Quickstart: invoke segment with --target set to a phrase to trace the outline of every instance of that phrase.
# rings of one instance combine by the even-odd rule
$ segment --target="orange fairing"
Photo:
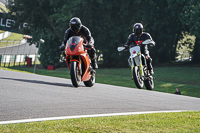
[[[85,71],[82,76],[81,80],[83,81],[87,81],[91,78],[90,71],[90,66],[89,68],[90,64],[90,60],[89,57],[87,53],[85,53],[81,55],[81,59],[82,58],[86,69],[85,70]]]
[[[87,52],[85,50],[83,44],[83,39],[77,36],[74,36],[70,38],[67,42],[65,52],[66,56],[66,60],[69,70],[70,68],[70,63],[73,61],[77,61],[79,66],[79,70],[82,70],[83,71],[81,79],[83,81],[87,81],[91,78],[90,71],[90,59]],[[85,68],[84,69],[84,70],[81,69]],[[83,66],[84,64],[84,68]]]
[[[83,43],[83,39],[79,37],[71,37],[67,42],[65,54],[68,55],[79,55],[85,52],[84,50]]]

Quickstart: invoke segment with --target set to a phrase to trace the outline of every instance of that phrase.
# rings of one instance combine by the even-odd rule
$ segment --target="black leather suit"
[[[149,70],[152,70],[153,66],[152,68],[152,59],[149,54],[148,47],[147,45],[141,44],[142,42],[148,39],[151,39],[152,41],[152,38],[149,33],[143,32],[142,33],[138,38],[134,33],[133,33],[129,35],[129,36],[127,40],[126,45],[135,45],[135,46],[139,45],[141,49],[141,53],[148,57],[147,61],[147,65]]]

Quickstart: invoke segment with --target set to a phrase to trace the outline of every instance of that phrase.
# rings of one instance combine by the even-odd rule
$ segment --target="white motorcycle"
[[[153,79],[154,79],[152,75],[150,75],[147,65],[147,61],[145,56],[142,54],[141,53],[140,46],[134,46],[130,45],[129,49],[130,55],[128,62],[131,68],[132,73],[132,77],[134,81],[137,88],[142,89],[145,84],[146,89],[150,90],[154,89],[154,83]],[[141,45],[145,45],[150,44],[155,45],[155,42],[152,40],[148,39],[148,40],[143,41]],[[118,47],[117,51],[123,51],[127,48],[123,47]]]

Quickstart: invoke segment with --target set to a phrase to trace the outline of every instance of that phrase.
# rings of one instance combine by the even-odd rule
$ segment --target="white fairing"
[[[141,55],[139,54],[138,56],[138,53],[140,53],[140,47],[138,46],[134,46],[136,47],[133,47],[129,49],[130,55],[129,60],[128,58],[128,62],[130,66],[134,66],[134,61],[138,67],[140,63],[140,61]]]

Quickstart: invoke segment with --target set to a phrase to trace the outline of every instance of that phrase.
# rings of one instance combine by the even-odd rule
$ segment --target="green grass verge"
[[[15,40],[19,41],[22,40],[24,35],[23,34],[13,33],[11,35],[4,39],[2,40],[5,41],[17,41]]]
[[[200,111],[196,111],[194,112],[169,113],[144,114],[137,115],[119,116],[101,117],[91,118],[69,119],[65,120],[53,121],[38,122],[28,123],[14,124],[4,125],[0,125],[0,132],[12,133],[16,133],[21,132],[19,133],[34,132],[49,132],[53,133],[62,132],[79,132],[83,133],[90,132],[178,132],[182,133],[187,132],[199,133],[200,131]]]
[[[169,93],[174,93],[176,88],[178,87],[181,91],[182,95],[184,95],[196,97],[200,97],[200,68],[194,67],[161,67],[159,68],[154,68],[155,76],[154,74],[155,80],[154,79],[155,85],[155,89],[152,91],[157,91]],[[128,87],[132,87],[136,88],[134,82],[131,78],[131,73],[130,69],[101,69],[97,70],[96,81],[100,83],[102,83],[116,85]]]

